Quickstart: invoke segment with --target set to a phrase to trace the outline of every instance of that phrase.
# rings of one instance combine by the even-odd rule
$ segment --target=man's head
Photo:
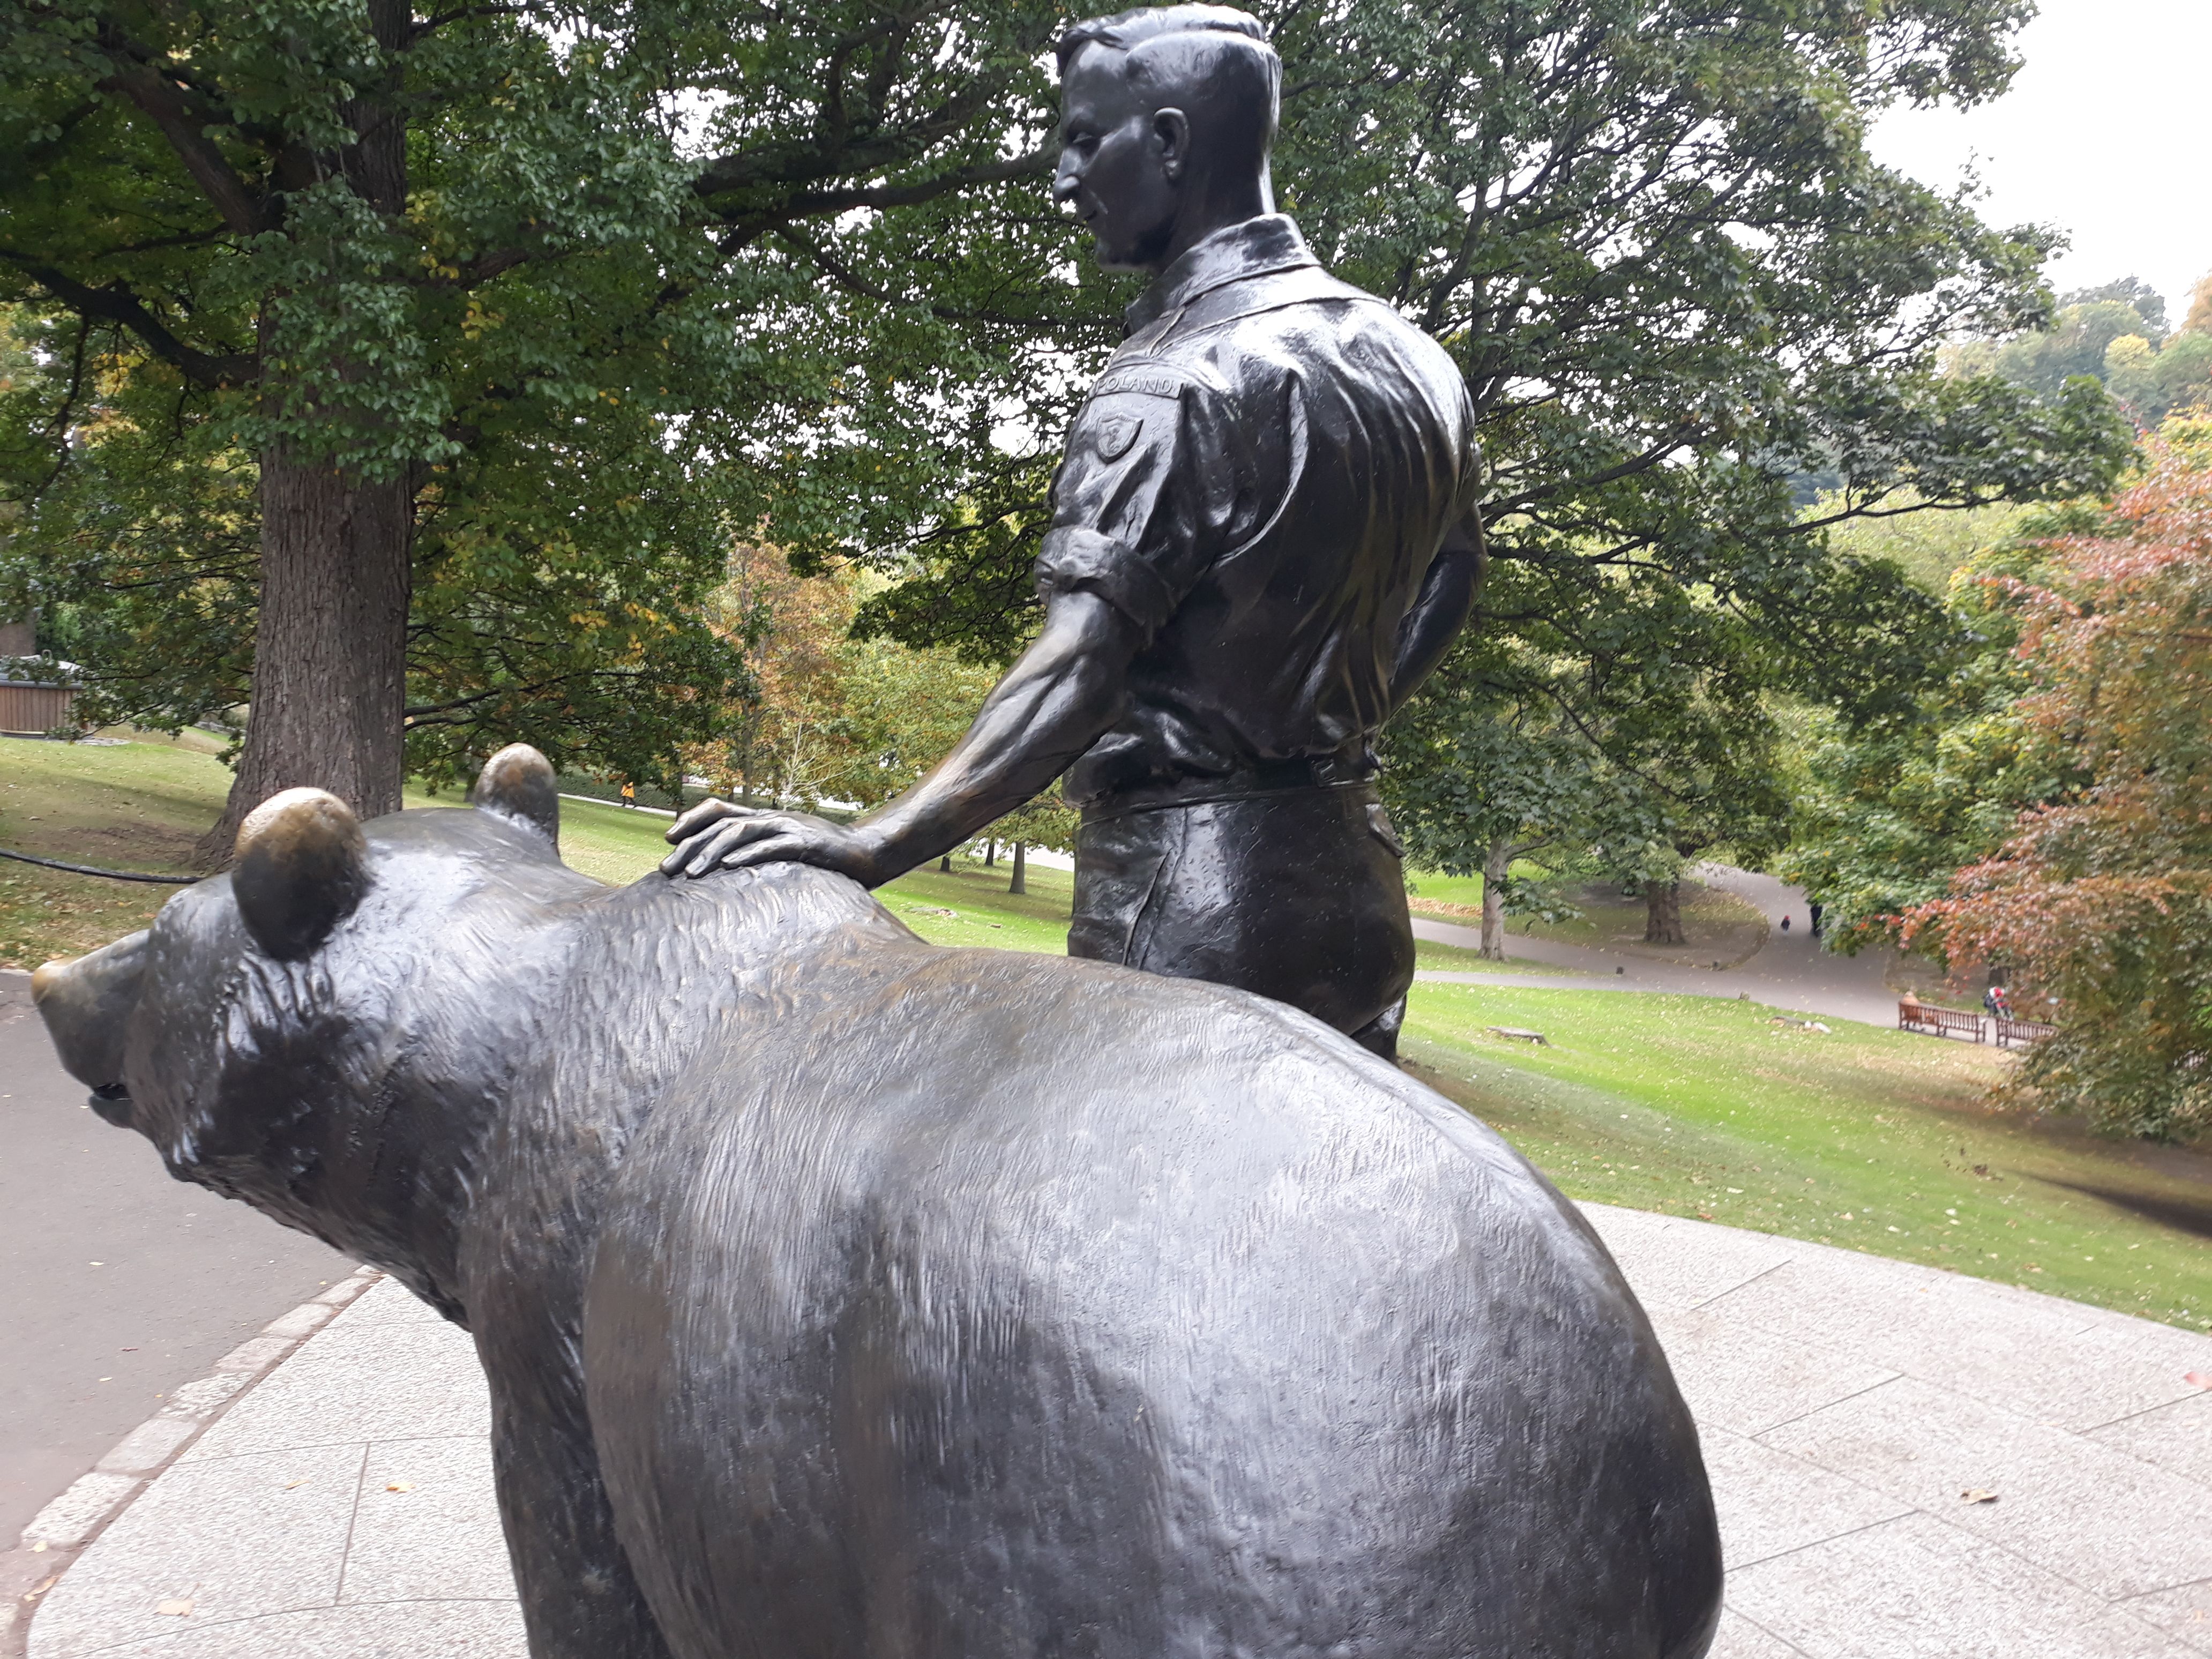
[[[1099,261],[1109,268],[1158,270],[1211,231],[1273,210],[1267,157],[1276,124],[1281,65],[1258,20],[1230,8],[1195,4],[1130,11],[1078,24],[1062,36],[1057,50],[1063,85],[1063,151],[1054,186],[1055,199],[1070,204],[1096,236]]]

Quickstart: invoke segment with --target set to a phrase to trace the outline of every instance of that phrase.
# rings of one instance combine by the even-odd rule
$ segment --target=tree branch
[[[257,358],[250,353],[210,354],[184,343],[149,310],[129,287],[119,279],[97,289],[79,283],[31,256],[0,246],[0,258],[16,266],[59,301],[82,316],[114,323],[130,331],[153,353],[208,390],[250,384],[258,373]]]
[[[144,52],[108,27],[101,29],[100,42],[115,70],[98,83],[100,89],[127,98],[155,122],[228,227],[237,234],[252,234],[263,228],[263,198],[237,173],[204,129],[227,119],[226,115],[143,61]]]

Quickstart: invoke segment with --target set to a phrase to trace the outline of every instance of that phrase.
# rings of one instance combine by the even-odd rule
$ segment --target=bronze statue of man
[[[1372,784],[1375,734],[1441,657],[1470,611],[1482,568],[1473,407],[1447,353],[1383,302],[1326,275],[1273,198],[1268,160],[1278,108],[1280,63],[1256,19],[1224,7],[1184,4],[1079,23],[1060,39],[1064,146],[1053,190],[1092,231],[1102,264],[1155,278],[1127,314],[1126,338],[1074,416],[1036,568],[1043,631],[987,699],[967,737],[915,787],[854,825],[708,801],[671,829],[670,875],[793,859],[879,884],[958,845],[1066,773],[1066,797],[1082,810],[1070,954],[1237,986],[1299,1006],[1389,1055],[1414,961],[1397,844]]]

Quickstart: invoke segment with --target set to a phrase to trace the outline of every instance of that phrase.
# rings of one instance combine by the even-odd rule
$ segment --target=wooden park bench
[[[1968,1037],[1978,1043],[1988,1041],[1982,1015],[1946,1009],[1919,1002],[1900,1002],[1899,1006],[1899,1028],[1942,1036]]]
[[[2007,1014],[1995,1015],[1996,1041],[2001,1047],[2027,1046],[2052,1036],[2056,1030],[2055,1024],[2048,1022],[2019,1018]]]

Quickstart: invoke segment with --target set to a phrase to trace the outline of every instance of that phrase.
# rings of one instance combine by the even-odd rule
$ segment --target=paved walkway
[[[1898,996],[1883,983],[1887,951],[1868,951],[1851,957],[1827,952],[1808,933],[1809,914],[1802,891],[1771,877],[1708,863],[1692,872],[1698,879],[1744,897],[1766,915],[1771,928],[1765,945],[1739,967],[1720,969],[1662,961],[1516,933],[1508,938],[1510,958],[1527,961],[1534,971],[1522,973],[1425,971],[1416,977],[1431,981],[1584,990],[1619,989],[1734,998],[1743,995],[1761,1005],[1893,1027]],[[1413,927],[1417,937],[1472,950],[1480,949],[1480,929],[1417,915]],[[1547,968],[1573,969],[1574,977],[1542,973]],[[1784,915],[1794,921],[1790,933],[1778,930]]]
[[[2212,1653],[2212,1338],[1920,1267],[1695,1222],[1591,1206],[1590,1212],[1651,1313],[1700,1424],[1730,1571],[1717,1659],[2187,1659]],[[43,1600],[30,1630],[30,1659],[140,1655],[165,1659],[522,1659],[525,1650],[490,1490],[485,1393],[467,1339],[386,1280],[346,1308],[220,1417],[103,1532]]]
[[[28,1000],[29,975],[0,969],[0,1550],[47,1502],[91,1467],[118,1437],[155,1411],[179,1380],[195,1376],[266,1322],[348,1274],[352,1266],[324,1244],[167,1174],[156,1150],[139,1135],[119,1133],[84,1108],[88,1092],[62,1072]]]

